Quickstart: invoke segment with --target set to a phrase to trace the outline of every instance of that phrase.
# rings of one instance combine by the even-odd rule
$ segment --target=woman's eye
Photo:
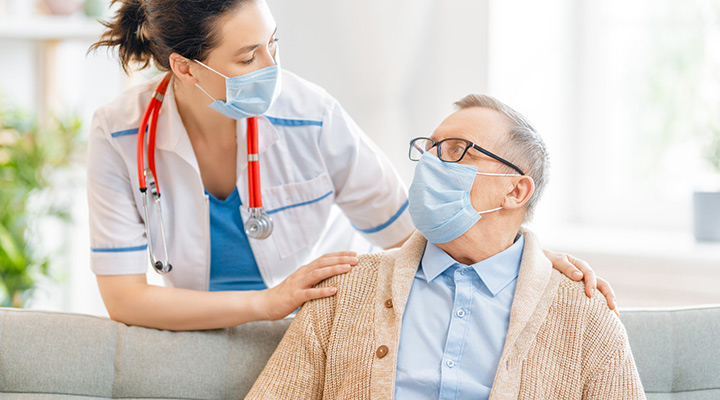
[[[246,61],[242,61],[241,63],[247,65],[251,64],[255,59],[254,55],[253,57]]]

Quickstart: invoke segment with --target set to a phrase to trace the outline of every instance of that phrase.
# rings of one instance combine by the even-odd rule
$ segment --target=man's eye
[[[460,154],[464,151],[464,147],[458,146],[452,146],[450,150],[452,154],[456,155]]]

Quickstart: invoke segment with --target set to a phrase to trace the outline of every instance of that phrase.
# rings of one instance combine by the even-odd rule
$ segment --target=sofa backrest
[[[289,320],[250,323],[234,328],[208,331],[174,332],[127,326],[104,318],[73,314],[0,308],[0,399],[59,398],[67,399],[114,398],[240,399],[245,396],[289,325]],[[720,399],[720,306],[669,310],[623,310],[620,316],[627,329],[636,364],[649,400]],[[27,393],[37,394],[28,398]]]
[[[88,397],[108,398],[242,399],[249,390],[288,327],[291,320],[252,323],[228,329],[206,331],[174,332],[127,326],[104,318],[83,315],[8,309],[0,309],[0,398],[14,398],[10,393],[58,394],[58,398]]]
[[[669,309],[632,309],[621,311],[620,317],[627,330],[631,347],[648,400],[689,400],[720,399],[720,306],[705,306],[701,307]]]

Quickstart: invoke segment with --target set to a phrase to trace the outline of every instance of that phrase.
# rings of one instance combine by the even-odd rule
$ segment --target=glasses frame
[[[460,138],[448,138],[438,142],[426,137],[419,137],[411,140],[408,156],[411,161],[420,161],[418,160],[414,160],[411,156],[413,147],[420,149],[414,144],[419,140],[427,140],[434,144],[426,150],[422,150],[423,153],[428,151],[437,146],[438,150],[438,158],[444,162],[451,163],[456,163],[462,160],[469,149],[472,148],[508,166],[518,172],[519,174],[524,176],[525,174],[521,169],[514,164],[495,154],[468,140]],[[462,154],[457,161],[447,161],[442,159],[441,147],[442,143],[450,140],[454,140],[464,142],[466,145]]]

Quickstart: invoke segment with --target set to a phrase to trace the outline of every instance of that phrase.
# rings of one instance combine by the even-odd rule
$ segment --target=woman
[[[354,251],[331,252],[309,263],[313,256],[328,248],[348,248],[354,240],[350,224],[375,245],[386,248],[401,245],[414,229],[408,216],[406,190],[387,158],[378,150],[333,98],[320,88],[280,68],[275,23],[264,0],[208,0],[204,1],[114,0],[121,5],[100,41],[91,48],[117,47],[124,70],[136,64],[146,67],[151,63],[172,77],[164,97],[152,94],[162,77],[132,88],[96,112],[89,141],[88,180],[92,252],[91,265],[111,318],[127,324],[174,330],[209,329],[232,326],[251,321],[284,318],[309,299],[333,296],[335,288],[312,288],[317,282],[348,271],[357,262]],[[136,154],[137,135],[146,106],[153,96],[164,101],[158,117],[155,157],[163,207],[161,230],[155,206],[144,214]],[[248,159],[245,143],[247,119],[257,115],[263,206],[273,220],[274,231],[265,239],[248,238],[242,223],[249,218]],[[152,259],[169,260],[173,267],[164,277],[168,287],[149,286],[146,279],[148,249]],[[555,266],[569,276],[580,272],[562,255],[548,252]],[[584,271],[589,292],[596,286],[593,272],[582,261],[572,260]],[[600,290],[614,299],[611,289],[601,281]],[[335,205],[343,214],[333,219]]]

